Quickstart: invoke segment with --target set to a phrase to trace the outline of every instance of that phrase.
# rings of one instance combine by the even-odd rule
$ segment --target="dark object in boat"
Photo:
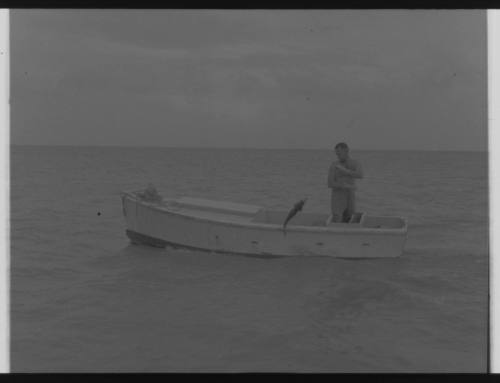
[[[283,224],[283,229],[285,230],[287,223],[300,211],[301,211],[307,199],[308,198],[304,198],[296,203],[292,209],[291,209],[286,218]]]

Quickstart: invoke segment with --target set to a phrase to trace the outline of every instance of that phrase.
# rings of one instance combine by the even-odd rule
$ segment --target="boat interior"
[[[370,216],[364,213],[358,212],[351,216],[349,222],[335,223],[335,222],[328,224],[328,227],[344,227],[347,225],[368,228],[402,228],[405,224],[404,220],[398,217],[390,217]],[[288,226],[314,226],[323,227],[327,226],[328,214],[303,212],[299,212],[289,221]],[[266,223],[273,224],[278,224],[282,225],[288,214],[288,212],[284,211],[262,209],[253,217],[252,222]]]
[[[282,225],[288,215],[288,211],[273,210],[254,205],[234,203],[222,201],[205,200],[200,198],[183,197],[175,200],[165,200],[159,204],[162,209],[178,211],[183,214],[204,218],[222,219],[226,221],[247,222]],[[354,213],[348,223],[327,223],[329,215],[325,213],[303,212],[298,212],[289,222],[286,226],[341,227],[352,227],[375,228],[394,229],[403,228],[406,224],[404,219],[397,217],[371,216],[361,212]]]

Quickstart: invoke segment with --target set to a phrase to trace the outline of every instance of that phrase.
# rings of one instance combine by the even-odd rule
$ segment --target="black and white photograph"
[[[10,100],[9,368],[11,372],[212,373],[485,373],[489,371],[489,319],[490,225],[488,141],[488,10],[472,9],[13,9],[9,10]]]

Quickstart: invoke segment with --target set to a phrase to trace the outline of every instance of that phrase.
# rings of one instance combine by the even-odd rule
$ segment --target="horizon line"
[[[322,147],[312,148],[300,148],[268,147],[249,147],[227,146],[216,147],[208,146],[172,146],[150,145],[91,145],[87,144],[83,145],[71,144],[19,144],[9,143],[10,147],[20,146],[43,147],[78,147],[113,148],[145,148],[168,149],[193,149],[200,150],[204,149],[219,150],[326,150],[333,150],[333,148]],[[436,152],[488,152],[488,149],[434,149],[430,148],[426,149],[405,149],[369,148],[358,148],[350,146],[350,150],[355,151],[413,151]]]

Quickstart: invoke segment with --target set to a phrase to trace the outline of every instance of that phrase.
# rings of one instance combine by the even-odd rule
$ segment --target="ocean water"
[[[270,150],[12,146],[11,159],[11,372],[240,372],[251,371],[306,372],[485,372],[487,367],[488,287],[488,153],[470,152],[352,152],[362,162],[366,178],[358,182],[358,211],[408,217],[409,233],[404,255],[396,259],[346,260],[324,257],[269,258],[203,253],[185,250],[160,249],[131,245],[126,236],[119,191],[144,188],[151,181],[164,196],[194,196],[289,209],[298,199],[308,196],[305,211],[328,211],[330,200],[325,178],[333,152],[317,150]]]

